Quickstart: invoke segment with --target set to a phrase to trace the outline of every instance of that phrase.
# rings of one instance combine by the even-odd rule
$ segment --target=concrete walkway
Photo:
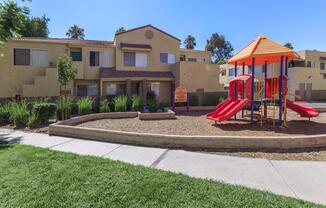
[[[82,155],[89,155],[112,159],[138,165],[181,173],[198,178],[206,178],[225,182],[231,184],[235,184],[267,191],[282,195],[294,197],[317,203],[326,204],[326,162],[290,161],[280,161],[224,156],[186,151],[132,146],[101,142],[53,136],[42,134],[0,129],[0,140],[7,141],[13,143],[19,143],[61,151],[76,153]]]

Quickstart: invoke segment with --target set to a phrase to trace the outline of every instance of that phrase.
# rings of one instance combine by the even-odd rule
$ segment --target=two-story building
[[[219,67],[210,63],[211,57],[210,52],[204,51],[181,49],[179,39],[151,25],[146,25],[116,34],[113,41],[81,40],[54,38],[22,38],[6,42],[0,52],[4,55],[0,60],[0,98],[10,98],[18,95],[22,97],[54,97],[64,93],[76,96],[113,96],[121,94],[131,95],[138,94],[146,101],[146,95],[148,91],[154,91],[159,101],[170,102],[172,94],[176,86],[185,86],[190,93],[200,96],[224,93],[223,86],[218,83]],[[66,54],[70,55],[77,70],[77,75],[71,84],[67,87],[67,91],[63,92],[57,80],[57,59]]]

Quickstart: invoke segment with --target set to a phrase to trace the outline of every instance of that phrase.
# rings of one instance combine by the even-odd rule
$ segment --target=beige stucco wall
[[[172,70],[173,64],[160,63],[160,53],[172,53],[176,54],[176,61],[180,60],[179,59],[179,48],[180,42],[177,40],[151,27],[147,27],[132,31],[118,35],[115,39],[116,49],[116,66],[117,70],[134,70],[157,71],[167,71]],[[123,66],[123,52],[120,47],[121,42],[125,43],[142,44],[150,44],[152,48],[151,52],[140,52],[148,54],[148,67],[127,67]],[[152,39],[147,39],[145,36],[145,32],[150,29],[154,35]]]
[[[173,70],[174,76],[180,81],[176,82],[176,87],[183,86],[187,88],[189,92],[195,92],[199,89],[204,89],[205,92],[214,92],[223,91],[223,86],[219,84],[219,66],[214,64],[201,63],[189,62],[178,62]]]

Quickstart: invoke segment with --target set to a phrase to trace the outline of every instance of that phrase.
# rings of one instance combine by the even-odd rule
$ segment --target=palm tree
[[[125,32],[127,30],[123,27],[120,27],[116,30],[115,34],[122,33],[120,32]]]
[[[185,40],[184,39],[184,44],[186,49],[194,49],[196,45],[196,41],[194,37],[190,35],[189,34]]]
[[[85,38],[84,29],[79,27],[80,26],[74,25],[72,26],[71,26],[66,34],[66,36],[72,39],[81,39],[83,40]]]
[[[289,42],[288,41],[285,45],[284,43],[284,46],[290,49],[294,49],[293,45]]]

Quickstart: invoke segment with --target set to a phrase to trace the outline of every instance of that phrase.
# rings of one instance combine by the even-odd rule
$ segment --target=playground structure
[[[260,117],[260,123],[262,126],[263,120],[267,120],[268,112],[268,105],[272,103],[273,111],[273,127],[275,127],[276,107],[278,104],[278,115],[279,127],[286,127],[287,115],[287,108],[288,108],[296,112],[302,117],[312,118],[318,116],[320,113],[313,108],[308,106],[308,103],[304,102],[295,102],[290,100],[288,96],[296,96],[288,92],[287,82],[288,84],[288,62],[298,57],[296,53],[293,50],[274,42],[266,37],[260,36],[239,52],[234,56],[228,60],[228,64],[234,64],[235,76],[230,82],[229,89],[229,98],[216,106],[216,110],[214,112],[207,114],[207,118],[216,122],[220,122],[228,120],[234,117],[236,120],[236,114],[242,110],[242,118],[244,115],[244,110],[249,108],[250,112],[250,120],[251,126],[254,122],[254,111],[259,111]],[[274,68],[271,72],[269,77],[268,75],[268,64],[274,64],[279,62],[280,66],[279,74]],[[263,74],[255,75],[255,65],[263,65]],[[237,76],[238,63],[242,63],[242,75]],[[245,73],[245,66],[251,66],[251,75]]]

